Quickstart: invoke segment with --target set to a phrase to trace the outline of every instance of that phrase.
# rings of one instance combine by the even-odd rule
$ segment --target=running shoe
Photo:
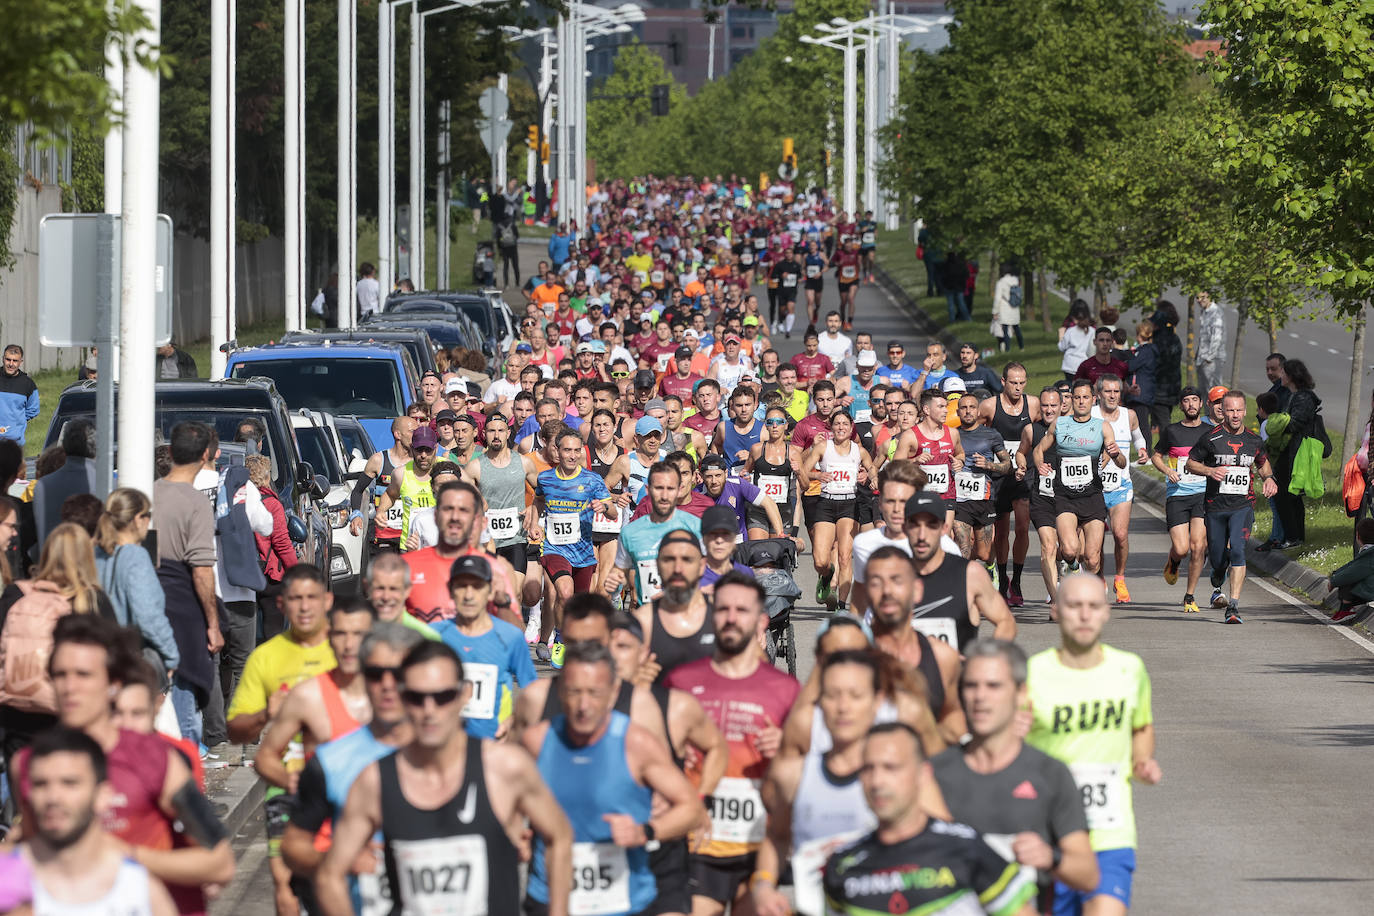
[[[1178,581],[1179,562],[1172,557],[1167,557],[1163,570],[1163,577],[1167,585],[1174,585]]]
[[[1214,588],[1210,601],[1211,605],[1215,608],[1223,608],[1228,606],[1228,600],[1221,588]]]
[[[563,669],[565,650],[565,646],[561,639],[561,635],[556,635],[549,645],[548,648],[550,656],[550,666],[556,670]]]
[[[1238,605],[1233,602],[1228,605],[1225,617],[1225,624],[1243,624],[1243,620],[1239,612]]]
[[[201,747],[200,757],[203,768],[208,770],[226,768],[234,765],[231,756],[232,746],[226,743],[222,743],[212,748]]]
[[[1024,606],[1024,599],[1020,589],[1013,583],[1009,585],[1007,597],[1007,602],[1010,608],[1019,608]]]
[[[817,603],[822,604],[827,604],[831,599],[831,590],[829,584],[831,574],[828,570],[825,574],[818,574],[818,578],[815,595]]]
[[[542,643],[535,643],[534,648],[536,659],[541,662],[548,663],[551,661],[551,652],[549,647]]]
[[[541,627],[542,609],[542,604],[537,604],[527,610],[528,618],[524,636],[527,645],[536,645],[540,642],[539,637]]]
[[[1358,616],[1357,607],[1339,609],[1331,618],[1332,624],[1349,624]]]
[[[1124,577],[1118,576],[1114,580],[1115,595],[1117,603],[1129,603],[1131,599],[1125,582]]]
[[[1185,595],[1183,602],[1183,613],[1200,613],[1200,609],[1193,595]]]

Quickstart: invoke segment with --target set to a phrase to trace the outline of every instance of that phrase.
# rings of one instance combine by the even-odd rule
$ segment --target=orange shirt
[[[534,302],[542,307],[546,312],[550,312],[555,308],[560,294],[566,292],[564,287],[556,283],[551,286],[545,283],[541,283],[534,287],[531,294]]]

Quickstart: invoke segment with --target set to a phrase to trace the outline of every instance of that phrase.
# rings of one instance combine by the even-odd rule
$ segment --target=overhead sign
[[[39,343],[53,347],[98,345],[102,339],[117,339],[121,268],[121,243],[120,216],[112,214],[51,214],[41,219],[39,243]],[[160,213],[157,222],[156,259],[153,302],[147,304],[155,309],[155,338],[158,346],[170,342],[172,334],[173,227],[170,217]]]
[[[479,135],[489,155],[495,158],[505,148],[512,124],[507,118],[509,105],[507,93],[494,85],[483,91],[479,99],[479,108],[484,116],[476,122]]]

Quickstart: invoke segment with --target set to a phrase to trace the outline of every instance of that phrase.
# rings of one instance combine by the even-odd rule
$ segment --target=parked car
[[[173,427],[182,421],[195,420],[213,425],[223,443],[232,442],[243,419],[255,418],[267,429],[262,451],[271,461],[271,483],[286,509],[291,535],[301,559],[328,570],[333,534],[325,515],[325,503],[329,490],[328,481],[301,455],[285,402],[268,379],[247,378],[222,380],[180,380],[155,383],[155,435],[167,440]],[[96,381],[84,381],[69,387],[61,393],[45,441],[45,448],[59,443],[67,423],[83,419],[96,423]]]
[[[335,415],[334,422],[345,451],[349,458],[349,471],[354,470],[357,461],[361,459],[363,463],[378,451],[362,423],[357,417],[349,415]]]
[[[345,450],[333,417],[326,413],[303,408],[292,411],[290,417],[301,454],[330,485],[326,501],[326,516],[334,535],[328,566],[332,592],[354,595],[360,591],[368,560],[368,547],[364,533],[352,534],[349,526],[350,498],[353,483],[361,472],[367,459],[350,458]],[[366,514],[372,507],[368,502],[364,509]]]
[[[350,340],[400,343],[406,348],[420,373],[437,369],[435,354],[438,345],[423,329],[371,326],[357,329],[330,329],[286,332],[281,338],[281,342],[298,342],[322,344],[326,341]]]
[[[447,348],[460,347],[482,353],[487,365],[489,374],[496,358],[491,342],[482,337],[480,330],[472,320],[462,313],[419,312],[415,313],[389,313],[369,316],[361,328],[404,328],[425,330],[438,345]]]
[[[504,299],[500,290],[485,289],[468,291],[450,291],[407,293],[395,293],[388,297],[384,307],[383,315],[398,313],[412,314],[441,312],[446,314],[461,313],[470,318],[477,326],[482,336],[489,344],[490,352],[500,354],[506,352],[514,339],[517,324],[512,311]]]
[[[391,424],[417,396],[420,374],[405,347],[399,343],[358,340],[327,340],[319,344],[304,341],[288,342],[230,351],[226,367],[227,378],[265,377],[271,379],[290,410],[304,408],[357,416],[367,428],[371,440],[382,448],[392,445]]]

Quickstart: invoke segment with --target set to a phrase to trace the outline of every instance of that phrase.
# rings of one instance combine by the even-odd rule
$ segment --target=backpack
[[[55,714],[57,710],[54,688],[47,674],[48,661],[52,648],[52,635],[58,619],[72,612],[71,602],[60,593],[53,583],[41,580],[23,580],[16,583],[23,595],[10,607],[0,634],[0,704],[25,712]]]
[[[1009,303],[1011,308],[1018,310],[1023,307],[1024,299],[1024,293],[1021,286],[1018,284],[1011,287],[1009,293]]]

